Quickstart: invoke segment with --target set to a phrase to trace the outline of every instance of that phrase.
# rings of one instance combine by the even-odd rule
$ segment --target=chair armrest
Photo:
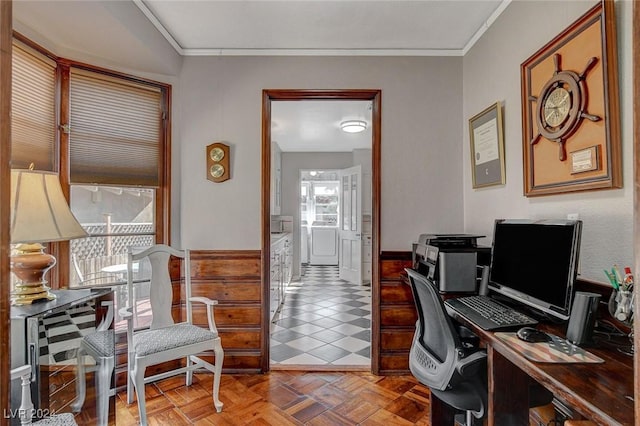
[[[213,306],[218,304],[218,302],[217,300],[213,300],[205,297],[192,297],[188,299],[190,300],[188,301],[194,302],[198,302],[206,304],[209,306]]]
[[[125,308],[120,308],[118,312],[119,312],[120,317],[127,320],[127,321],[131,321],[133,318],[133,316],[132,307],[123,307]]]
[[[21,377],[32,374],[31,373],[31,365],[27,364],[13,369],[10,372],[11,380],[14,380]]]
[[[213,313],[213,306],[218,304],[218,300],[212,300],[208,298],[204,297],[190,297],[188,302],[198,302],[203,303],[207,305],[207,315],[208,323],[210,331],[217,333],[217,327],[215,323],[215,319]]]
[[[463,377],[470,377],[478,373],[479,369],[485,368],[486,363],[487,359],[487,355],[485,350],[479,350],[475,352],[458,361],[456,368],[459,374]]]

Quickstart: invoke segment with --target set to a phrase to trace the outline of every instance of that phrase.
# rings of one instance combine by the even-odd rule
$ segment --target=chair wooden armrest
[[[188,300],[191,302],[198,302],[203,303],[207,305],[207,313],[208,323],[210,331],[217,333],[217,328],[214,317],[213,312],[213,306],[218,304],[218,300],[214,300],[204,297],[190,297]]]
[[[210,306],[217,305],[218,303],[218,301],[217,300],[213,300],[205,297],[192,297],[188,299],[193,302],[198,302],[206,304]]]
[[[120,317],[127,320],[127,321],[131,321],[133,318],[133,316],[132,307],[123,307],[125,308],[120,308],[118,312],[119,312]]]
[[[11,380],[16,380],[14,379],[20,378],[27,375],[27,374],[31,375],[31,366],[27,364],[16,368],[11,370]]]

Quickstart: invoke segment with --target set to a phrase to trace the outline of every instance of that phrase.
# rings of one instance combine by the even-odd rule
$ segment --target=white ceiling
[[[290,0],[286,1],[264,0],[90,0],[14,0],[14,28],[29,37],[45,36],[45,47],[61,56],[105,66],[172,75],[179,75],[183,56],[212,55],[320,55],[411,56],[463,56],[512,0]],[[368,131],[358,134],[349,134],[339,131],[339,122],[364,114],[364,103],[353,101],[317,101],[287,102],[273,102],[273,137],[285,151],[349,151],[355,148],[371,146],[370,114],[365,120],[369,125]]]
[[[271,105],[272,123],[272,141],[276,141],[281,149],[286,152],[348,152],[358,148],[371,148],[372,137],[371,126],[371,101],[312,101],[272,101]],[[367,129],[359,133],[346,133],[341,130],[340,125],[345,120],[359,120],[367,122]]]
[[[180,55],[436,55],[440,56],[463,55],[504,9],[511,0],[375,1],[349,0],[327,1],[197,1],[133,0]],[[371,147],[371,114],[368,102],[343,101],[272,102],[272,140],[276,140],[283,151],[330,152],[342,152]],[[355,135],[340,131],[340,122],[350,118],[361,118],[369,124],[366,131]]]
[[[157,0],[133,0],[181,55],[323,55],[435,55],[439,56],[462,55],[491,24],[511,0],[415,0],[411,1],[391,0],[291,0],[285,1],[263,0],[254,1],[234,0],[225,1]]]

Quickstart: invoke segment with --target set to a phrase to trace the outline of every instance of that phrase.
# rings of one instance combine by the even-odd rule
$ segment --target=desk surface
[[[56,299],[48,301],[41,301],[35,302],[29,305],[15,306],[11,306],[11,318],[25,318],[39,315],[52,313],[99,297],[107,294],[113,290],[107,287],[89,289],[73,289],[51,290],[56,297]]]
[[[501,393],[501,384],[511,381],[511,377],[501,377],[512,373],[500,371],[506,360],[549,390],[560,400],[587,418],[599,424],[608,425],[634,425],[633,383],[634,379],[633,358],[614,349],[596,347],[584,348],[606,361],[601,364],[586,364],[576,363],[566,364],[533,362],[495,336],[493,332],[483,330],[461,317],[454,318],[471,328],[486,345],[489,358],[490,371],[489,384],[494,393],[493,410],[490,403],[490,411],[494,412],[492,417],[490,412],[490,423],[500,424],[500,412],[507,413],[509,409],[511,389],[506,385]],[[538,328],[561,337],[565,337],[565,327],[554,325],[540,324]]]

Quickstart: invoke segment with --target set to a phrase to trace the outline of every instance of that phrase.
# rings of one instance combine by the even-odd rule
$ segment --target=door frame
[[[640,227],[640,56],[640,4],[637,2],[633,2],[632,16],[632,45],[631,49],[633,61],[633,70],[632,74],[633,86],[633,140],[634,146],[633,161],[634,177],[633,175],[634,189],[634,211],[633,215],[634,225],[634,267],[637,274],[640,269],[640,236],[638,230]],[[640,417],[640,351],[636,349],[634,352],[634,410],[636,425]],[[640,332],[634,331],[634,344],[635,348],[640,348]],[[634,312],[640,312],[640,298],[635,297]]]
[[[262,228],[261,285],[262,304],[261,337],[262,371],[267,372],[270,368],[269,344],[270,338],[269,298],[270,258],[270,190],[271,168],[271,101],[337,100],[372,101],[371,127],[372,131],[372,276],[371,284],[372,302],[371,335],[371,369],[374,374],[379,373],[380,333],[380,300],[379,295],[380,283],[379,276],[380,240],[381,146],[381,89],[348,89],[326,90],[294,89],[264,89],[262,99],[262,133],[261,214]]]

